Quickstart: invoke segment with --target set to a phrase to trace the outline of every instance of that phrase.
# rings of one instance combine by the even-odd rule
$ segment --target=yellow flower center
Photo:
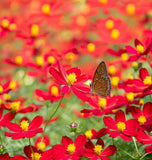
[[[129,102],[132,102],[134,99],[134,93],[132,92],[130,92],[126,94],[126,96]]]
[[[110,65],[108,69],[108,71],[110,75],[114,75],[116,71],[116,69],[114,65]]]
[[[4,92],[3,91],[3,88],[0,84],[0,93]]]
[[[119,132],[123,132],[126,128],[126,124],[124,122],[120,122],[120,120],[117,124],[117,127]]]
[[[21,65],[23,61],[23,58],[21,56],[17,56],[15,59],[15,63],[19,65]]]
[[[121,58],[123,61],[127,61],[128,59],[128,54],[127,53],[123,53],[121,56]]]
[[[148,86],[151,85],[152,81],[150,76],[146,76],[146,77],[143,82],[144,82],[144,84]]]
[[[102,150],[102,146],[100,145],[96,145],[94,148],[94,152],[98,155],[100,155]]]
[[[72,155],[75,151],[76,148],[74,144],[69,144],[66,150],[67,150],[70,155]]]
[[[142,99],[140,99],[139,102],[140,105],[143,105],[144,104],[144,100]]]
[[[44,60],[42,56],[38,56],[37,58],[36,56],[36,62],[38,66],[42,67],[44,63]]]
[[[73,83],[77,81],[76,77],[77,77],[75,73],[69,73],[71,74],[67,75],[67,83],[69,86],[73,85]]]
[[[1,24],[3,28],[7,29],[9,25],[9,21],[7,19],[3,19]]]
[[[114,23],[113,20],[107,20],[105,23],[105,27],[108,29],[112,29],[114,27]]]
[[[84,113],[81,113],[81,117],[84,117]]]
[[[127,77],[127,79],[133,79],[133,76],[130,74],[128,74]]]
[[[95,46],[93,43],[89,43],[87,46],[88,51],[90,52],[94,52],[96,47]]]
[[[131,4],[126,5],[126,11],[128,15],[134,15],[135,11],[135,5],[130,3]]]
[[[140,125],[143,125],[146,121],[146,120],[145,116],[141,115],[142,116],[138,117],[138,121]]]
[[[19,110],[20,105],[20,101],[15,101],[17,102],[12,102],[10,105],[10,106],[13,112],[14,110],[15,112]]]
[[[66,59],[70,61],[72,61],[74,59],[75,55],[73,52],[70,52],[66,54]]]
[[[117,87],[119,82],[119,77],[115,76],[111,78],[111,83],[113,87]]]
[[[4,101],[10,100],[11,96],[9,94],[5,93],[4,95],[3,93],[3,97]]]
[[[9,89],[11,89],[12,90],[16,88],[16,82],[12,80],[9,85]]]
[[[29,124],[27,120],[23,120],[22,122],[21,120],[20,127],[21,127],[23,132],[27,132],[28,130]]]
[[[44,4],[42,7],[42,12],[47,15],[51,14],[50,13],[50,6],[48,4]]]
[[[87,14],[90,13],[91,7],[90,5],[86,4],[83,6],[82,7],[82,12],[83,14]]]
[[[59,90],[58,92],[58,87],[54,86],[52,86],[51,89],[51,95],[55,97],[58,96]]]
[[[76,21],[77,25],[81,26],[85,26],[87,21],[85,17],[81,15],[77,17]]]
[[[119,30],[118,29],[114,29],[111,31],[111,35],[110,35],[113,40],[114,38],[114,40],[118,38],[120,34]]]
[[[103,110],[104,108],[107,104],[107,100],[104,98],[99,98],[98,104],[101,109]]]
[[[106,4],[108,0],[99,0],[99,3],[104,4]]]
[[[0,106],[2,104],[2,100],[0,98]]]
[[[47,60],[49,64],[53,64],[55,62],[55,58],[53,56],[49,56]]]
[[[85,137],[86,135],[87,139],[91,139],[93,135],[92,131],[90,130],[89,130],[85,132]]]
[[[132,65],[134,69],[137,69],[138,67],[138,63],[136,62],[132,62]]]
[[[39,26],[35,24],[34,23],[31,27],[31,36],[35,38],[36,37],[39,35]]]
[[[143,45],[140,44],[136,46],[136,48],[139,53],[143,53],[144,49]]]
[[[31,153],[31,157],[32,159],[30,160],[39,160],[41,158],[41,154],[39,153],[38,153],[34,152],[36,153]]]
[[[16,30],[16,23],[12,23],[9,25],[9,29],[12,31]]]
[[[44,151],[46,147],[46,144],[43,142],[42,141],[40,146],[40,143],[37,143],[37,148],[38,148],[42,151]]]

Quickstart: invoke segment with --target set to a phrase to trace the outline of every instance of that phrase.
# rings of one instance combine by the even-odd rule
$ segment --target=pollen
[[[146,76],[146,77],[143,82],[144,84],[148,86],[151,85],[152,81],[150,76]]]
[[[3,86],[0,85],[0,93],[4,92],[3,91]]]
[[[94,152],[98,155],[100,155],[102,150],[102,146],[100,145],[96,145],[94,148]]]
[[[77,17],[76,21],[77,25],[82,26],[82,27],[86,25],[87,21],[85,17],[81,15]]]
[[[12,90],[16,88],[16,82],[12,80],[9,85],[9,89],[11,89]]]
[[[47,15],[51,14],[50,13],[50,6],[48,4],[44,4],[42,7],[42,12]]]
[[[72,155],[75,151],[76,148],[74,144],[69,144],[66,150],[67,150],[70,155]]]
[[[117,29],[113,29],[111,32],[111,36],[110,34],[112,40],[113,38],[114,40],[118,38],[120,34],[119,30]]]
[[[130,74],[128,74],[127,77],[127,79],[133,79],[134,77]]]
[[[104,98],[99,98],[98,104],[101,109],[103,110],[104,108],[107,104],[107,100]]]
[[[121,56],[121,58],[123,61],[127,61],[128,59],[128,54],[127,53],[123,53]]]
[[[37,58],[36,56],[36,62],[38,66],[42,67],[44,62],[44,60],[42,56],[38,56]]]
[[[142,116],[138,117],[138,121],[140,125],[143,125],[146,121],[146,120],[145,116],[141,115]]]
[[[127,99],[130,103],[131,102],[134,100],[134,93],[132,92],[130,92],[126,94]]]
[[[74,59],[75,55],[73,52],[70,52],[66,54],[66,59],[70,61],[72,61]]]
[[[3,19],[1,24],[3,28],[7,29],[9,26],[9,21],[7,19]]]
[[[126,4],[126,11],[128,15],[134,15],[135,13],[135,5],[131,3],[130,2],[127,6]]]
[[[11,96],[9,94],[5,93],[4,95],[3,93],[3,97],[4,101],[10,100]]]
[[[87,139],[91,139],[93,135],[92,131],[90,130],[89,130],[85,132],[85,135]]]
[[[9,29],[12,31],[15,31],[16,29],[16,23],[12,23],[9,25]]]
[[[108,69],[108,71],[110,75],[114,75],[116,72],[116,67],[114,65],[110,65]]]
[[[59,92],[58,87],[54,86],[52,86],[51,89],[51,95],[55,97],[58,96]]]
[[[99,0],[99,3],[104,4],[106,4],[108,0]]]
[[[111,78],[111,83],[113,87],[117,87],[119,82],[119,77],[115,76]]]
[[[55,58],[53,56],[49,56],[47,60],[49,64],[51,64],[55,63]]]
[[[76,83],[77,79],[76,80],[77,77],[75,73],[69,73],[71,74],[67,75],[67,84],[70,86],[74,84],[75,81]]]
[[[37,143],[37,148],[38,148],[42,151],[44,151],[46,147],[46,144],[43,142],[39,143]]]
[[[14,111],[15,112],[19,110],[20,105],[20,101],[15,101],[17,102],[12,102],[10,105],[10,106],[13,112]]]
[[[132,65],[134,69],[137,69],[138,67],[138,63],[136,62],[132,62]]]
[[[95,50],[95,45],[93,43],[89,43],[87,46],[88,51],[90,52],[94,52]]]
[[[119,132],[123,132],[126,128],[126,124],[124,122],[120,122],[120,120],[117,124],[117,127]]]
[[[21,65],[23,61],[23,58],[20,56],[18,56],[15,58],[15,62],[17,65]]]
[[[114,24],[113,20],[107,20],[105,23],[105,27],[108,29],[113,29],[114,25]]]
[[[41,158],[41,154],[39,153],[38,153],[34,152],[36,153],[31,153],[31,157],[32,159],[30,160],[39,160]]]
[[[29,125],[28,121],[24,120],[22,122],[21,120],[20,127],[21,127],[23,132],[27,132],[28,130]]]
[[[142,99],[140,99],[139,102],[140,105],[143,105],[144,104],[144,100]]]
[[[39,26],[35,24],[34,23],[31,27],[31,36],[35,38],[36,37],[39,35]]]
[[[143,53],[144,52],[144,48],[143,45],[140,44],[136,46],[136,48],[139,53]]]

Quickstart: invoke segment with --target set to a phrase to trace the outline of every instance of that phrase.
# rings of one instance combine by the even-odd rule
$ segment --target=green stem
[[[125,153],[130,157],[133,159],[136,159],[126,151],[121,148],[115,144],[117,148],[118,148]]]
[[[138,156],[141,156],[141,154],[140,154],[137,146],[136,141],[134,137],[132,137],[134,143]]]
[[[147,153],[143,155],[140,159],[141,160],[150,153]]]
[[[46,129],[50,121],[56,113],[62,102],[64,97],[64,93],[57,107],[53,113],[51,115],[49,119],[48,119],[46,124],[45,124],[43,132],[41,141],[39,147],[39,149],[43,140]]]

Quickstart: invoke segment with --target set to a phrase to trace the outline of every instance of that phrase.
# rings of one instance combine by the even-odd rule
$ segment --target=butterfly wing
[[[91,91],[95,94],[97,94],[101,96],[106,97],[110,94],[111,88],[111,84],[110,77],[108,75],[106,65],[104,61],[102,61],[98,66],[95,72],[91,86]]]

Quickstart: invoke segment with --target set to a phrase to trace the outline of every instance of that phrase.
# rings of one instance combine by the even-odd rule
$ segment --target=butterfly
[[[106,97],[110,94],[111,90],[111,81],[109,76],[108,75],[107,69],[106,65],[104,61],[102,61],[98,66],[93,77],[93,79],[91,85],[91,92],[94,94],[100,95],[101,96]]]

